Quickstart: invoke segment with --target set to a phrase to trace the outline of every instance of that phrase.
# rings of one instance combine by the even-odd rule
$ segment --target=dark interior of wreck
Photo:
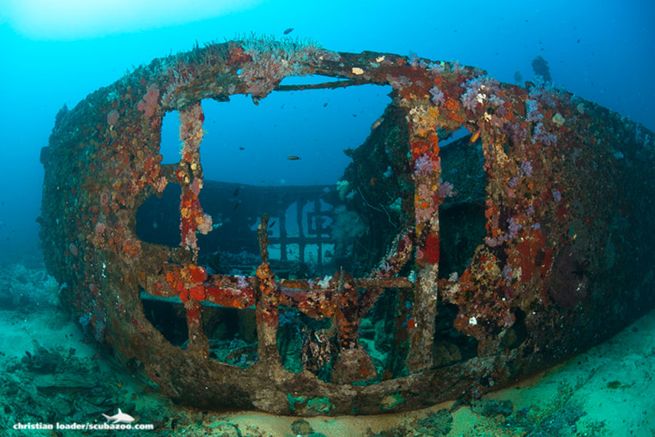
[[[206,180],[199,197],[205,212],[213,216],[213,232],[199,237],[199,263],[211,273],[251,276],[261,261],[257,237],[257,227],[264,213],[269,217],[269,251],[271,267],[279,278],[320,280],[342,270],[355,277],[365,277],[384,256],[395,235],[413,223],[414,184],[406,155],[409,149],[407,127],[403,110],[391,104],[362,145],[344,152],[352,158],[341,179],[332,185],[261,186]],[[453,188],[440,208],[441,242],[439,272],[445,278],[461,274],[485,235],[484,199],[486,182],[480,140],[472,143],[470,133],[463,129],[456,131],[439,131],[443,179]],[[387,289],[358,327],[360,343],[372,358],[379,380],[406,375],[407,342],[402,337],[406,331],[395,324],[411,311],[411,290]],[[309,370],[328,382],[337,351],[336,329],[330,320],[314,320],[291,308],[281,306],[277,344],[284,367],[291,371]],[[248,367],[257,361],[257,336],[254,309],[237,310],[203,302],[203,328],[209,339],[211,357],[234,366]],[[170,184],[162,194],[148,198],[137,213],[137,235],[143,241],[175,247],[180,246],[180,185]],[[457,306],[440,302],[434,342],[435,365],[440,368],[476,356],[476,340],[456,332],[453,322],[457,314]],[[146,316],[173,345],[185,348],[188,340],[184,308],[178,298],[161,298],[142,291],[141,295]],[[401,273],[411,276],[411,261]]]

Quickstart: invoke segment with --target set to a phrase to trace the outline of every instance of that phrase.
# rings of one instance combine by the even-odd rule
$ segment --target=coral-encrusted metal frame
[[[61,295],[78,316],[88,314],[98,338],[110,343],[122,359],[136,359],[164,392],[178,401],[201,407],[256,408],[276,413],[313,414],[365,414],[412,409],[463,396],[477,396],[563,359],[611,334],[653,304],[654,193],[654,136],[650,131],[596,105],[563,92],[528,85],[527,89],[493,81],[476,68],[380,53],[336,53],[305,44],[252,39],[211,45],[152,62],[88,96],[73,109],[59,112],[49,145],[42,152],[45,176],[41,222],[44,253],[49,271],[66,286]],[[367,277],[355,278],[338,271],[327,286],[311,280],[277,280],[268,263],[266,218],[262,219],[259,234],[262,261],[254,277],[210,275],[197,262],[196,234],[211,231],[211,218],[203,212],[198,196],[203,184],[200,150],[204,118],[200,101],[209,98],[225,101],[233,94],[250,94],[256,101],[276,89],[293,89],[279,84],[285,76],[320,74],[343,80],[326,84],[298,86],[294,89],[375,84],[391,85],[393,104],[405,109],[409,134],[409,162],[415,187],[414,202],[404,206],[416,223],[396,236],[387,256]],[[438,279],[439,254],[440,164],[438,130],[455,130],[464,125],[471,133],[471,142],[482,139],[487,188],[485,207],[487,233],[462,276]],[[398,329],[407,329],[409,375],[367,384],[376,371],[357,338],[359,322],[385,288],[412,290],[411,317]],[[292,306],[312,318],[332,318],[337,329],[339,349],[330,384],[305,371],[293,374],[282,367],[276,344],[278,305]],[[247,370],[208,359],[208,342],[200,322],[203,301],[231,308],[255,307],[258,332],[258,362]],[[140,241],[135,234],[135,211],[149,195],[161,193],[170,182],[181,184],[181,247],[173,249]],[[158,296],[179,296],[186,310],[190,346],[185,351],[170,344],[145,318],[139,296],[141,289]],[[459,310],[452,329],[478,340],[477,356],[435,369],[433,361],[438,302],[456,305]],[[161,123],[166,111],[180,110],[182,148],[180,163],[162,166],[159,148]],[[415,280],[398,275],[411,262]]]

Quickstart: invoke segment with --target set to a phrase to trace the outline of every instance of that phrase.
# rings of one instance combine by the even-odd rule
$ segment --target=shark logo
[[[135,419],[131,416],[128,414],[122,412],[120,408],[118,408],[118,413],[112,416],[109,416],[105,414],[102,414],[108,422],[109,421],[113,421],[110,423],[115,424],[128,424],[134,421]]]

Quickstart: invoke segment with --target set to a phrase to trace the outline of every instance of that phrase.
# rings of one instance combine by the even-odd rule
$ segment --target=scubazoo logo
[[[89,422],[83,423],[74,422],[70,423],[62,423],[58,422],[52,423],[16,423],[12,426],[14,430],[39,430],[62,431],[105,431],[128,430],[151,431],[155,429],[154,424],[150,423],[141,423],[133,424],[135,418],[130,415],[125,413],[119,408],[117,413],[111,416],[102,413],[107,422],[103,423],[93,423]]]
[[[108,422],[111,421],[111,424],[128,424],[133,423],[135,419],[131,416],[128,414],[122,412],[120,408],[118,408],[118,413],[112,416],[109,416],[105,414],[102,414]]]

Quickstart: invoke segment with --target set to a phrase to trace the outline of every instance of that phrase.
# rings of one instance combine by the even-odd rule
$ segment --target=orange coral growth
[[[438,138],[436,133],[431,133],[426,140],[420,139],[416,139],[412,141],[411,146],[411,151],[413,159],[416,160],[422,155],[434,156],[433,160],[438,156],[439,151]]]
[[[447,98],[442,106],[447,110],[447,116],[450,120],[460,124],[465,122],[465,118],[460,103],[456,100],[451,98]]]
[[[128,239],[123,242],[122,252],[129,257],[136,257],[140,254],[141,250],[141,242],[138,240]]]
[[[201,285],[199,286],[195,286],[189,289],[189,295],[191,299],[198,301],[204,300],[206,297],[206,293],[205,288]]]
[[[242,309],[254,305],[254,290],[250,288],[242,289],[235,289],[212,287],[204,287],[205,298],[211,302],[225,307]]]
[[[207,274],[205,270],[201,267],[196,265],[187,265],[187,271],[192,282],[197,283],[204,282],[207,278]]]
[[[439,236],[434,233],[430,233],[426,239],[424,247],[422,253],[423,255],[421,261],[433,265],[439,263],[440,253],[440,243]]]
[[[537,268],[542,266],[536,264],[535,260],[539,259],[538,253],[543,255],[543,251],[546,244],[546,240],[541,230],[531,230],[531,232],[516,245],[516,249],[510,257],[510,262],[512,265],[519,266],[521,270],[521,280],[525,282],[530,280],[533,276]]]

